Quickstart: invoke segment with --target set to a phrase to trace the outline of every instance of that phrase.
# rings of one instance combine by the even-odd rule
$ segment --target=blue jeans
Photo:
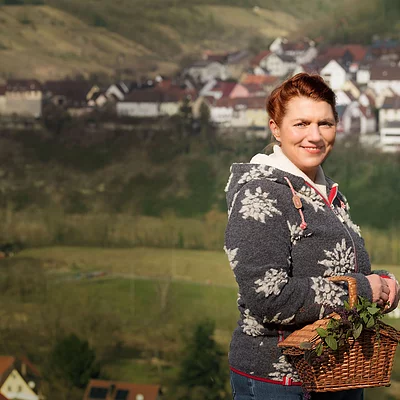
[[[302,387],[300,386],[286,386],[277,384],[273,384],[249,378],[235,373],[231,370],[230,375],[230,379],[232,390],[234,400],[304,400],[307,398]],[[356,389],[337,392],[333,392],[311,393],[311,400],[363,400],[363,389]]]

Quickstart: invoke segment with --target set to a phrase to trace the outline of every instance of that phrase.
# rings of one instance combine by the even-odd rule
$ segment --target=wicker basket
[[[327,350],[327,357],[322,361],[316,361],[312,350],[321,340],[315,329],[319,327],[325,328],[331,318],[327,317],[294,332],[277,346],[284,348],[283,353],[288,356],[291,362],[297,370],[304,387],[309,391],[321,392],[334,391],[390,385],[390,377],[397,345],[400,338],[399,331],[379,320],[379,340],[377,340],[376,331],[364,329],[357,340],[350,339],[346,346],[340,347],[337,351]],[[356,304],[357,298],[356,280],[352,277],[331,277],[331,281],[347,281],[349,288],[349,302],[352,307]],[[310,343],[311,350],[304,350],[304,342]]]

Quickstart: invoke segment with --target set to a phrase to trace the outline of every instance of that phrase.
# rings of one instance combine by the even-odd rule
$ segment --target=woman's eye
[[[295,124],[295,126],[302,127],[306,126],[305,123],[299,123]]]

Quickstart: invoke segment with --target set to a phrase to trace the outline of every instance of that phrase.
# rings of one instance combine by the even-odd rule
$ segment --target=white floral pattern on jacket
[[[299,224],[291,224],[288,220],[287,223],[290,233],[290,238],[292,245],[294,245],[301,239],[306,237],[311,236],[311,233],[301,228]]]
[[[284,355],[282,355],[279,359],[277,363],[273,363],[273,367],[275,368],[275,372],[270,373],[269,376],[272,379],[281,381],[284,378],[290,378],[295,382],[299,382],[300,380],[299,376],[297,372],[290,363],[289,363]]]
[[[346,211],[346,210],[340,207],[338,210],[339,215],[342,217],[346,225],[359,235],[361,238],[361,231],[360,227],[353,222],[350,218],[349,214]]]
[[[311,288],[315,293],[315,303],[320,304],[324,304],[332,306],[343,305],[341,298],[346,295],[346,291],[342,289],[340,285],[329,281],[325,278],[321,277],[311,277],[312,283]]]
[[[258,287],[256,289],[257,293],[263,292],[266,298],[267,297],[273,294],[275,295],[279,295],[283,286],[288,282],[288,277],[287,272],[283,270],[279,270],[271,268],[265,272],[265,276],[261,279],[256,280],[255,283]]]
[[[322,211],[325,209],[325,204],[321,197],[314,190],[308,186],[305,185],[301,187],[301,188],[298,192],[298,196],[306,202],[312,206],[315,212]]]
[[[327,268],[324,272],[324,276],[330,276],[343,275],[349,273],[354,272],[355,268],[355,260],[354,253],[352,247],[347,247],[345,239],[343,238],[341,243],[337,243],[333,251],[323,250],[327,258],[321,261],[318,261],[318,264],[325,266]]]
[[[275,207],[277,200],[268,198],[269,193],[262,191],[261,187],[257,187],[253,195],[250,190],[246,188],[244,199],[241,201],[242,205],[241,209],[239,211],[243,216],[244,219],[252,218],[257,221],[265,223],[267,217],[273,217],[275,213],[277,216],[282,214],[280,210]]]
[[[250,316],[250,310],[246,309],[244,313],[244,317],[242,323],[242,329],[245,334],[256,337],[262,335],[262,331],[264,330],[263,324],[262,326],[251,314]]]
[[[244,173],[240,179],[239,178],[238,184],[242,184],[248,182],[252,180],[261,178],[262,177],[267,177],[271,176],[273,172],[273,168],[262,165],[257,165],[259,166],[254,167],[248,172]]]
[[[223,249],[227,255],[228,259],[229,262],[232,270],[234,270],[234,269],[238,263],[238,261],[235,261],[235,258],[239,249],[239,248],[232,249],[228,249],[225,245]]]

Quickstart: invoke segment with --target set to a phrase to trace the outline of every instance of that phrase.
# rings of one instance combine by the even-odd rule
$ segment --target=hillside
[[[65,4],[49,0],[50,5],[0,6],[0,13],[0,77],[4,80],[10,77],[35,77],[42,80],[61,78],[67,75],[72,76],[79,74],[87,75],[91,73],[111,75],[115,75],[116,70],[126,70],[135,78],[137,73],[161,71],[169,73],[175,70],[182,56],[195,53],[205,48],[224,49],[240,46],[247,46],[253,36],[262,34],[269,41],[278,34],[289,34],[285,21],[291,21],[287,26],[296,27],[296,19],[282,12],[254,15],[251,10],[225,6],[202,6],[169,11],[164,15],[153,15],[153,21],[146,19],[139,22],[134,8],[130,7],[123,11],[115,5],[102,8],[96,4],[91,11],[89,2],[84,8],[81,2],[69,1]],[[217,15],[223,15],[220,21]]]
[[[147,2],[136,0],[100,0],[83,2],[79,0],[0,0],[0,78],[19,77],[34,77],[44,80],[91,73],[115,76],[117,70],[133,79],[145,73],[162,72],[166,74],[173,73],[182,61],[197,57],[201,50],[210,49],[218,51],[248,48],[255,50],[264,48],[278,35],[295,36],[302,34],[328,41],[340,40],[368,42],[374,33],[398,32],[399,26],[394,22],[399,14],[396,6],[388,0],[368,2],[368,6],[360,7],[360,0],[352,2],[341,0],[333,3],[327,0],[315,0],[294,2],[287,0],[276,2],[269,0],[188,0],[153,0],[150,7]]]

